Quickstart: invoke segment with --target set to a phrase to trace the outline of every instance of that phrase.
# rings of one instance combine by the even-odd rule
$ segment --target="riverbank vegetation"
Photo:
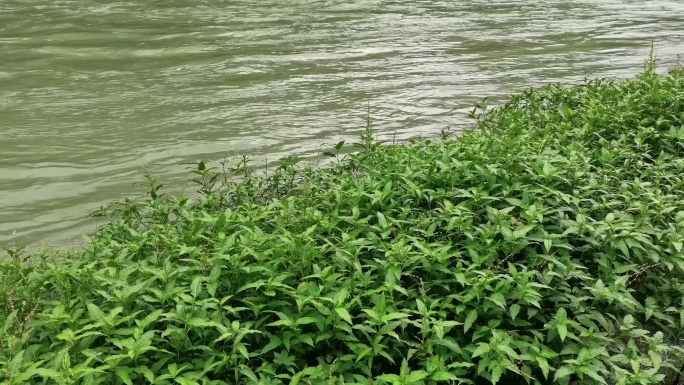
[[[0,263],[0,373],[8,384],[438,384],[656,384],[675,381],[683,361],[684,289],[684,71],[677,68],[659,76],[650,63],[647,69],[631,80],[596,79],[577,86],[551,85],[513,95],[507,104],[489,111],[483,104],[474,113],[476,128],[462,135],[389,146],[374,141],[370,124],[353,155],[342,156],[344,143],[333,149],[334,165],[318,169],[287,158],[268,178],[251,174],[246,159],[233,168],[210,168],[201,161],[194,172],[200,199],[164,195],[160,185],[151,176],[149,198],[125,201],[97,213],[108,221],[81,251],[24,253],[11,247]]]

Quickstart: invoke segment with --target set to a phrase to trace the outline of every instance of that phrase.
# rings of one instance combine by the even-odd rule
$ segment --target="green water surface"
[[[176,190],[190,189],[186,182],[186,163],[199,159],[215,160],[228,156],[249,154],[257,164],[287,155],[310,156],[340,140],[352,140],[362,132],[367,104],[382,139],[435,135],[443,128],[462,129],[470,124],[465,116],[475,102],[486,96],[497,98],[521,88],[555,81],[576,82],[587,76],[631,76],[642,67],[652,38],[663,66],[677,62],[677,55],[684,52],[684,0],[452,0],[224,0],[104,1],[82,0],[4,0],[0,2],[0,245],[12,240],[25,244],[62,245],[93,230],[85,215],[111,200],[140,193],[143,169],[160,176]]]

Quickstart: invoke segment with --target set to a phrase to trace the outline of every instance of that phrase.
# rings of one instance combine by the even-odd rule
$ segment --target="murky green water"
[[[60,245],[94,229],[83,217],[108,201],[139,192],[143,168],[184,189],[186,163],[200,158],[214,159],[243,154],[254,155],[256,163],[285,155],[315,155],[319,146],[357,137],[363,127],[366,105],[370,104],[376,128],[387,138],[395,135],[399,139],[433,134],[448,126],[455,130],[468,125],[465,115],[474,102],[486,96],[500,96],[525,86],[561,80],[571,82],[598,75],[630,76],[642,67],[652,37],[662,63],[673,63],[684,50],[684,1],[678,0],[485,0],[279,0],[181,1],[5,0],[0,3],[0,245],[13,238],[21,243]]]

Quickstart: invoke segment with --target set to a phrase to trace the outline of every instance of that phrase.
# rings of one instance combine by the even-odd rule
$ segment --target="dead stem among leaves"
[[[0,262],[1,337],[0,372],[8,384],[389,384],[458,383],[481,384],[655,384],[673,380],[682,363],[681,337],[684,326],[684,196],[684,71],[658,76],[651,67],[630,81],[598,79],[576,87],[553,85],[516,94],[504,107],[478,111],[476,129],[458,137],[381,147],[367,130],[356,154],[341,158],[342,143],[333,150],[340,161],[327,169],[304,166],[289,158],[267,179],[250,174],[246,160],[235,167],[240,183],[200,163],[195,171],[202,195],[198,201],[163,195],[151,177],[149,199],[123,202],[99,213],[110,219],[82,252],[42,252],[27,257],[15,249]]]

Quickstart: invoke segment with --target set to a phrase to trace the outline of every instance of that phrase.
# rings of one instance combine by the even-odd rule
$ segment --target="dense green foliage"
[[[307,167],[290,158],[268,177],[251,175],[244,160],[233,171],[240,180],[199,163],[196,172],[202,198],[195,200],[161,194],[158,183],[150,177],[150,198],[126,201],[99,213],[110,220],[81,252],[39,252],[28,257],[13,248],[0,264],[0,316],[1,338],[0,371],[7,383],[92,384],[417,384],[426,383],[523,384],[655,384],[674,377],[681,364],[684,317],[684,72],[678,69],[659,76],[650,68],[629,81],[597,79],[575,87],[553,85],[515,95],[500,109],[478,109],[476,129],[457,136],[381,147],[368,129],[357,152],[326,168]]]

